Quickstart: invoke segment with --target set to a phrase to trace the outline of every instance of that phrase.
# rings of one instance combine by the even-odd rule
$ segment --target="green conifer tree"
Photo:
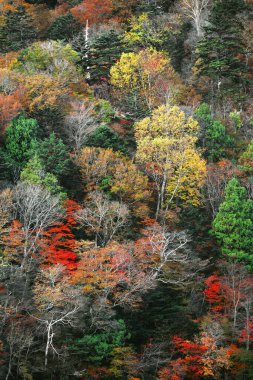
[[[246,189],[239,184],[238,180],[234,178],[228,184],[225,191],[225,198],[213,223],[213,231],[218,241],[221,245],[221,249],[223,253],[241,260],[245,260],[249,267],[253,268],[253,254],[252,250],[253,244],[253,200],[247,198]]]
[[[36,39],[37,33],[35,28],[31,17],[25,10],[24,6],[18,6],[16,11],[9,11],[6,16],[4,22],[0,28],[0,53],[6,53],[10,51],[17,51],[28,46],[30,44]]]
[[[245,7],[243,0],[216,0],[210,14],[208,26],[204,28],[205,32],[204,38],[199,43],[197,48],[198,58],[197,64],[201,75],[208,76],[211,80],[211,93],[212,97],[217,97],[222,98],[226,95],[233,96],[239,93],[245,83],[246,64],[242,58],[244,54],[244,47],[242,35],[243,27],[239,14]]]
[[[29,119],[22,115],[11,122],[9,126],[6,130],[4,142],[3,147],[0,152],[3,163],[5,175],[9,176],[13,181],[17,181],[19,178],[20,172],[24,167],[29,160],[35,153],[37,149],[38,143],[37,139],[38,133],[38,125],[36,119]]]

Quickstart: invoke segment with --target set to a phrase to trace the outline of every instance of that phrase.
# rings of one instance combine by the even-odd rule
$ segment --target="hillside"
[[[253,380],[253,0],[0,0],[0,380]]]

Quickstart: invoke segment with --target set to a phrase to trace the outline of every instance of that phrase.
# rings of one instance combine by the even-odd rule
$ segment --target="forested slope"
[[[0,379],[47,380],[118,380],[248,380],[253,379],[253,44],[253,1],[239,0],[0,0]]]

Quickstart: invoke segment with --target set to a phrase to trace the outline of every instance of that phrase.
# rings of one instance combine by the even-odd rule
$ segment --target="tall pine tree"
[[[200,74],[211,78],[211,94],[213,98],[224,98],[224,96],[234,97],[236,93],[237,97],[245,84],[246,64],[244,60],[244,48],[242,36],[243,28],[239,13],[244,9],[245,5],[244,0],[215,0],[209,19],[209,24],[205,29],[205,33],[204,37],[199,43],[197,47],[197,51],[199,59],[196,64],[199,68]]]
[[[33,24],[33,21],[31,17],[26,11],[25,7],[23,5],[19,5],[14,11],[10,11],[5,15],[3,23],[0,28],[0,53],[6,53],[10,51],[17,51],[28,46],[30,44],[35,40],[37,35],[36,30]]]
[[[253,268],[253,255],[252,251],[253,241],[253,200],[247,198],[246,189],[240,185],[238,181],[234,177],[228,184],[225,191],[225,197],[224,201],[221,205],[219,210],[213,223],[213,231],[217,239],[221,245],[222,252],[228,255],[236,258],[240,260],[245,260],[250,267]]]

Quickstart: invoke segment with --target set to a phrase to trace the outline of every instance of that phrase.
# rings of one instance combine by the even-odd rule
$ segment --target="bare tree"
[[[13,191],[13,200],[14,218],[18,219],[22,224],[22,229],[24,241],[24,246],[23,259],[21,265],[22,268],[30,262],[31,253],[35,251],[37,242],[43,231],[58,220],[59,220],[62,214],[62,210],[59,204],[59,197],[50,195],[52,194],[41,186],[20,182]]]
[[[155,288],[159,282],[165,283],[175,288],[180,288],[191,285],[197,274],[207,266],[209,260],[200,260],[189,247],[190,238],[185,231],[177,232],[166,232],[162,226],[157,224],[148,228],[145,233],[145,237],[137,241],[134,247],[129,246],[128,251],[130,256],[126,258],[127,272],[125,283],[125,290],[117,295],[116,304],[123,306],[131,305],[140,303],[143,295],[148,291]]]
[[[74,327],[74,322],[77,316],[77,313],[82,304],[80,297],[79,291],[71,287],[68,276],[64,271],[64,267],[60,265],[41,269],[37,276],[33,290],[35,304],[40,312],[31,317],[38,321],[42,329],[43,336],[46,336],[46,343],[44,352],[45,356],[45,367],[47,366],[48,360],[48,356],[50,351],[54,354],[60,355],[54,344],[54,340],[56,336],[56,331],[59,331],[59,326],[67,326]]]
[[[202,33],[201,25],[203,20],[203,14],[209,4],[211,0],[181,0],[180,5],[180,6],[185,14],[192,19],[193,22],[197,33],[197,36],[200,37]]]
[[[106,195],[98,191],[96,191],[90,194],[90,200],[86,203],[84,208],[78,212],[78,217],[79,221],[83,226],[88,228],[91,233],[95,234],[95,241],[96,245],[101,244],[99,245],[105,246],[108,242],[112,240],[115,235],[120,229],[126,225],[128,221],[129,211],[128,207],[123,203],[115,201],[110,201]]]
[[[218,211],[219,207],[223,200],[225,195],[225,189],[230,179],[239,174],[238,168],[231,162],[223,160],[223,163],[215,164],[209,164],[207,167],[207,173],[205,183],[203,188],[204,192],[205,201],[208,209],[214,219]]]
[[[8,368],[5,380],[8,380],[12,374],[12,370],[13,366],[17,364],[20,360],[22,354],[26,351],[26,357],[33,342],[33,335],[31,329],[27,328],[25,323],[25,319],[17,320],[14,315],[13,318],[10,318],[8,329],[7,339],[9,353],[8,362]]]
[[[65,129],[70,142],[73,147],[75,152],[79,151],[91,133],[94,132],[97,126],[97,122],[94,115],[94,110],[95,106],[94,103],[90,103],[82,101],[76,101],[71,103],[72,110],[65,120]]]

